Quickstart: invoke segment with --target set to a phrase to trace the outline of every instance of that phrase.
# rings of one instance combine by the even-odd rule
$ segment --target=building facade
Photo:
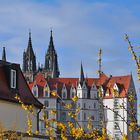
[[[32,116],[31,117],[33,134],[34,133],[39,129],[39,122],[38,124],[39,115],[37,115],[39,111],[40,110],[41,110],[43,106],[33,95],[28,86],[20,68],[20,65],[18,64],[7,62],[6,61],[6,60],[3,56],[3,60],[0,60],[0,113],[0,122],[3,127],[1,130],[4,129],[4,131],[14,131],[24,133],[26,133],[28,130],[27,116],[28,114],[27,110],[25,110],[23,109],[21,103],[14,97],[18,96],[22,102],[26,105],[34,105],[34,112],[36,117]]]
[[[130,103],[128,98],[130,93],[134,96],[135,100],[133,103],[134,118],[137,118],[137,97],[133,80],[132,75],[118,76],[108,76],[102,72],[98,78],[84,78],[84,71],[81,63],[81,68],[79,78],[63,78],[59,77],[60,72],[59,72],[57,56],[56,50],[55,50],[53,41],[52,30],[51,32],[49,46],[47,52],[45,56],[45,65],[36,69],[36,57],[34,54],[31,41],[31,34],[29,34],[29,41],[27,49],[23,54],[23,71],[30,88],[35,96],[40,102],[44,104],[46,108],[46,112],[48,119],[54,118],[59,121],[63,122],[67,124],[69,121],[75,123],[73,119],[68,115],[69,111],[64,107],[63,100],[65,104],[71,104],[72,106],[73,112],[75,112],[77,107],[81,108],[77,115],[77,120],[79,125],[83,127],[85,131],[88,131],[88,122],[90,117],[91,123],[92,128],[97,128],[95,129],[101,130],[104,126],[108,134],[113,139],[117,140],[121,140],[123,134],[126,134],[130,140],[132,139],[136,139],[136,132],[130,133],[129,128],[130,121],[131,119],[130,115],[132,111]],[[52,96],[51,93],[52,91],[56,91],[58,95],[62,98],[62,100]],[[40,129],[44,134],[45,132],[44,122],[40,122]],[[78,101],[74,104],[71,99],[76,95],[78,97]],[[57,110],[57,113],[54,117],[51,113],[51,110]],[[56,129],[56,124],[50,124]]]

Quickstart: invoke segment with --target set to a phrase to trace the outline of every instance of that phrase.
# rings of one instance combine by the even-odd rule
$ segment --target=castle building
[[[67,124],[69,120],[74,123],[75,123],[73,119],[68,115],[69,110],[65,109],[62,101],[55,97],[51,96],[51,91],[56,91],[57,93],[63,100],[67,104],[71,104],[74,112],[76,112],[76,108],[79,106],[80,110],[77,115],[77,120],[79,125],[83,127],[85,131],[88,131],[88,122],[91,117],[91,126],[96,129],[100,130],[105,126],[107,133],[112,138],[116,140],[121,140],[123,134],[128,135],[128,139],[137,139],[136,134],[133,130],[133,133],[130,133],[129,128],[131,116],[130,115],[133,110],[134,118],[137,118],[137,97],[133,80],[132,75],[118,76],[108,76],[101,72],[98,78],[85,78],[82,63],[81,66],[80,74],[79,78],[65,78],[59,77],[60,72],[58,67],[57,54],[55,50],[53,41],[52,30],[51,32],[49,46],[47,52],[45,56],[45,63],[43,68],[36,69],[36,57],[32,48],[31,33],[29,33],[29,40],[27,50],[23,54],[23,71],[26,78],[28,82],[30,88],[34,95],[39,101],[45,105],[47,109],[46,112],[48,119],[54,118],[59,121],[61,121]],[[133,103],[134,109],[131,108],[132,104],[130,103],[128,98],[132,94],[135,100]],[[44,133],[45,131],[44,122],[40,122],[40,130]],[[75,105],[71,99],[75,95],[79,98]],[[54,116],[52,116],[51,111],[52,109],[56,109],[58,113]],[[56,127],[55,122],[52,126]],[[117,95],[114,94],[117,93]],[[134,120],[137,121],[137,119]]]

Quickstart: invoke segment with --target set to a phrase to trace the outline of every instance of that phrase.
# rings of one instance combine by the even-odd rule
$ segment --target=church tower
[[[52,30],[51,31],[50,40],[47,52],[45,56],[45,65],[44,69],[45,73],[45,77],[48,78],[48,77],[53,78],[59,77],[60,73],[59,71],[57,58],[57,54],[55,50],[53,41]]]
[[[23,72],[25,77],[27,81],[33,81],[34,74],[36,73],[36,57],[33,50],[32,45],[31,32],[29,32],[29,38],[28,43],[27,50],[23,52]]]

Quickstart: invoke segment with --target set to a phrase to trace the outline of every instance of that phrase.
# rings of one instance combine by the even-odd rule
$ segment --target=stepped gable
[[[33,104],[35,106],[39,108],[42,108],[42,104],[34,97],[27,83],[26,82],[26,81],[20,68],[20,65],[19,64],[11,63],[3,61],[0,61],[0,100],[6,100],[6,101],[18,103],[18,102],[15,98],[16,94],[18,94],[22,102],[29,105]],[[11,89],[10,84],[10,73],[11,69],[12,69],[16,70],[17,80],[16,78],[17,84],[17,88],[15,89]]]

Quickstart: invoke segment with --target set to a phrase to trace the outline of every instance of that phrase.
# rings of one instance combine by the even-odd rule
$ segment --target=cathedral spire
[[[28,48],[26,49],[30,49],[28,50],[32,49],[32,42],[31,35],[31,31],[29,31],[29,35],[28,44]]]
[[[2,58],[3,61],[6,61],[6,54],[5,47],[3,47]]]
[[[27,50],[23,52],[23,71],[26,72],[35,72],[36,70],[36,57],[33,50],[32,44],[31,31],[29,31],[29,37],[28,41]]]
[[[83,66],[81,61],[81,65],[80,76],[79,82],[82,84],[84,81],[85,80],[84,75]]]
[[[50,32],[50,36],[49,49],[50,51],[54,51],[54,45],[53,40],[52,29]]]
[[[47,76],[50,77],[54,78],[59,77],[59,73],[60,75],[59,71],[57,59],[57,54],[54,47],[53,39],[52,30],[50,32],[50,39],[48,48],[47,52],[45,56],[45,65],[44,69],[47,73]]]

